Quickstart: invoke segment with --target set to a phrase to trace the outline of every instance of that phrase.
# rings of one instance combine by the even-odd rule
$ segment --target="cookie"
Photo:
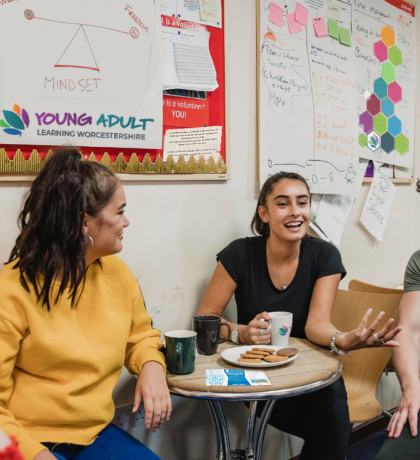
[[[239,362],[250,363],[259,364],[257,363],[262,363],[262,360],[257,358],[238,358],[237,361]]]
[[[269,353],[270,353],[270,354],[275,352],[275,349],[271,348],[258,348],[256,347],[251,350],[258,351],[263,351]]]
[[[287,348],[283,348],[278,350],[276,353],[278,356],[282,356],[291,357],[297,354],[298,352],[299,351],[295,348],[293,347],[289,347]]]
[[[249,350],[244,351],[248,354],[251,354],[261,356],[265,356],[270,353],[264,352],[262,352],[250,350]]]
[[[249,353],[260,354],[265,356],[270,354],[272,353],[264,349],[256,348],[251,349],[253,350],[246,351]]]
[[[264,357],[264,355],[261,355],[249,353],[247,352],[248,353],[244,353],[240,354],[240,357],[245,358],[250,358],[248,359],[254,358],[263,359]]]
[[[264,361],[270,362],[271,363],[285,361],[288,359],[286,356],[269,355],[264,357]]]

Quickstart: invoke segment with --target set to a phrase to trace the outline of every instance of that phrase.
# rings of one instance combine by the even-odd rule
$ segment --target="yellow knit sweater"
[[[152,328],[150,317],[147,313],[138,283],[126,265],[118,257],[110,256],[101,259],[102,266],[95,263],[88,267],[85,287],[76,308],[72,308],[65,292],[58,303],[53,305],[50,311],[36,302],[33,292],[29,293],[20,285],[19,270],[12,269],[13,263],[6,265],[0,274],[0,427],[18,439],[20,448],[26,459],[30,460],[43,449],[41,442],[62,442],[86,445],[92,443],[97,435],[112,420],[114,413],[112,393],[124,364],[131,373],[139,374],[144,364],[149,361],[156,361],[165,366],[164,356],[158,351],[162,345],[159,331]]]

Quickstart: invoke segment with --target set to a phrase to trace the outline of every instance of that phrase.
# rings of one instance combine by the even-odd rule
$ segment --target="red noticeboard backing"
[[[174,96],[163,94],[163,122],[162,145],[165,133],[168,129],[177,129],[210,126],[222,126],[222,137],[219,162],[210,165],[197,167],[187,159],[179,158],[182,164],[177,166],[173,161],[168,166],[163,160],[163,149],[152,149],[85,147],[79,147],[85,158],[103,162],[117,173],[131,173],[133,178],[146,172],[149,177],[154,174],[162,174],[166,176],[174,174],[179,175],[187,174],[189,179],[193,179],[192,175],[197,175],[197,179],[204,174],[213,174],[221,178],[227,174],[226,160],[225,105],[225,68],[224,45],[224,28],[205,26],[189,23],[191,27],[201,28],[205,27],[210,33],[209,46],[210,51],[217,75],[218,88],[214,91],[206,93],[206,99]],[[45,146],[8,144],[0,146],[0,175],[4,178],[11,174],[32,174],[38,172],[42,167],[42,163],[47,154],[57,146]],[[185,27],[186,22],[167,16],[162,16],[162,24],[169,26],[168,21],[172,21],[172,26],[181,28]],[[224,6],[222,1],[222,24],[224,24]],[[21,153],[17,159],[17,150]]]

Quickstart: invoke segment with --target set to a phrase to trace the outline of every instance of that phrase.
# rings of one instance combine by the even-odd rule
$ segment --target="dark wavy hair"
[[[20,270],[20,283],[29,292],[33,288],[38,300],[50,310],[51,302],[57,302],[66,289],[69,289],[72,306],[75,306],[84,286],[86,270],[85,257],[88,247],[87,239],[82,230],[84,215],[99,216],[102,210],[108,203],[119,184],[118,179],[112,171],[100,163],[83,161],[79,150],[72,147],[63,147],[56,150],[31,185],[18,218],[18,224],[20,231],[7,263],[16,262],[13,268]],[[60,281],[57,296],[52,300],[52,287],[57,277]]]
[[[270,232],[269,224],[262,221],[258,211],[260,206],[266,206],[267,197],[272,191],[275,185],[279,182],[284,179],[295,180],[302,182],[308,190],[309,197],[310,195],[309,187],[305,179],[300,175],[296,173],[292,172],[284,172],[282,171],[269,177],[265,182],[261,189],[259,194],[255,213],[252,220],[251,225],[251,230],[254,235],[259,235],[267,237],[269,236]]]

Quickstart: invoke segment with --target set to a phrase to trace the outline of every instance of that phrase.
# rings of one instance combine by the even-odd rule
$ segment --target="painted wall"
[[[131,221],[124,238],[124,249],[121,255],[139,279],[148,309],[154,319],[154,325],[163,331],[191,327],[191,318],[198,305],[215,266],[215,254],[233,239],[248,234],[258,189],[256,164],[256,23],[255,2],[251,0],[229,0],[226,20],[227,38],[228,125],[230,142],[231,180],[224,182],[178,182],[130,183],[125,186],[127,195],[127,215]],[[386,286],[395,286],[402,282],[405,265],[411,253],[419,247],[420,210],[420,195],[413,184],[398,187],[391,217],[382,243],[375,242],[357,223],[368,189],[365,185],[353,207],[344,233],[340,249],[348,274],[340,286],[345,289],[349,280],[355,278]],[[215,438],[205,402],[174,397],[174,411],[172,420],[157,433],[145,433],[141,420],[132,422],[132,433],[141,438],[165,460],[207,460],[216,456]],[[17,233],[16,221],[26,184],[0,182],[0,253],[7,258]],[[300,443],[269,427],[264,448],[264,458],[287,459],[297,452]],[[231,430],[233,448],[241,447],[245,444],[246,409],[242,404],[225,403]],[[380,395],[386,407],[392,407],[399,395],[396,381],[391,375],[381,387]],[[116,401],[121,404],[130,400],[133,387],[132,379],[125,372],[115,392]],[[417,124],[416,169],[419,168],[420,156],[419,128]],[[417,95],[417,110],[420,106],[420,90]],[[416,75],[420,74],[418,61]],[[420,50],[420,39],[416,43]]]

